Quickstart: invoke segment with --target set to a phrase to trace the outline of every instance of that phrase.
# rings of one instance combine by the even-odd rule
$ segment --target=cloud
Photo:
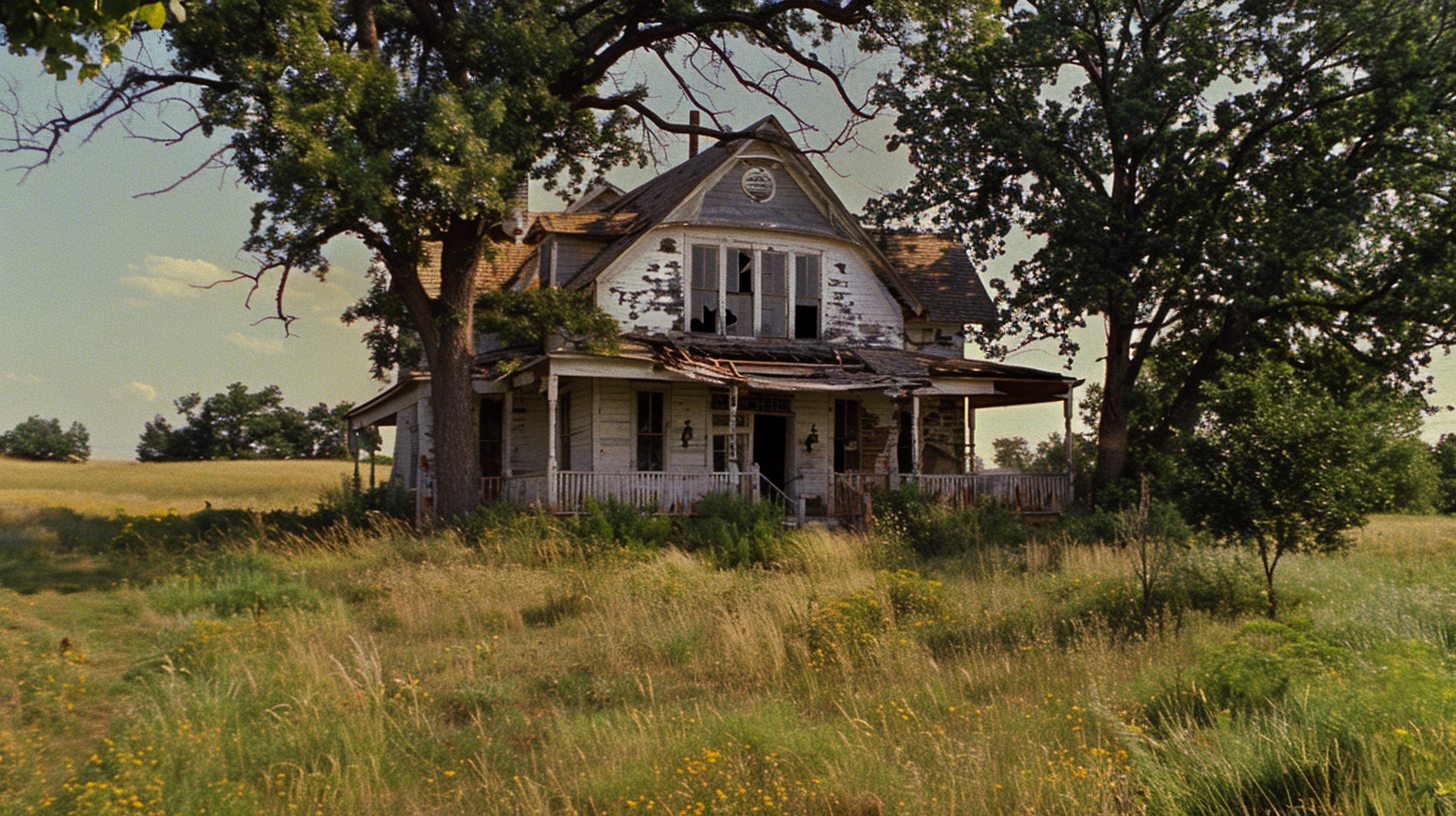
[[[143,274],[120,278],[122,283],[139,288],[156,298],[173,300],[194,298],[206,291],[203,287],[233,277],[231,273],[209,262],[196,259],[181,259],[162,256],[147,256],[140,270]]]
[[[224,338],[227,342],[242,349],[260,354],[281,354],[285,348],[282,340],[272,339],[252,338],[236,332]]]
[[[113,398],[119,400],[139,400],[145,402],[155,401],[157,397],[157,391],[155,387],[145,383],[134,381],[111,390],[110,393]]]

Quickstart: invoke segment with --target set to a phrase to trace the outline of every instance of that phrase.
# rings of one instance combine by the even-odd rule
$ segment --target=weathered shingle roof
[[[633,227],[640,218],[636,213],[626,212],[609,212],[605,213],[542,213],[537,215],[536,225],[542,232],[611,237],[625,235],[633,231]]]
[[[476,265],[476,288],[479,293],[494,291],[516,278],[526,264],[536,253],[537,246],[505,242],[494,244],[494,254],[489,260],[483,259]],[[425,257],[420,265],[418,274],[427,294],[431,297],[438,297],[440,290],[440,264],[441,244],[430,243],[425,246]]]
[[[579,288],[588,284],[631,245],[633,237],[659,224],[688,196],[733,156],[732,143],[719,142],[679,165],[634,189],[610,204],[604,211],[605,215],[636,215],[630,229],[621,233],[622,237],[605,248],[579,271],[564,287],[570,289]]]
[[[924,320],[962,324],[992,322],[995,318],[994,306],[977,273],[963,245],[934,235],[877,235],[882,251],[916,293],[925,308]]]

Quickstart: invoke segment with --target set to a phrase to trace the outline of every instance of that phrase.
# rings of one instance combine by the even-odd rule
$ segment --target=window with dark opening
[[[637,470],[642,471],[664,471],[663,395],[661,392],[639,392],[637,396]]]
[[[725,334],[733,336],[752,336],[754,332],[753,299],[754,253],[751,249],[735,249],[728,249],[728,273],[726,281],[726,300],[723,321]]]
[[[719,249],[714,246],[694,246],[692,250],[691,289],[691,310],[688,327],[689,332],[718,333],[719,295]]]
[[[821,291],[820,258],[816,256],[795,256],[794,338],[799,339],[818,339],[820,331]]]
[[[860,435],[861,431],[860,402],[848,400],[835,400],[834,409],[834,471],[840,473],[859,472],[861,467]]]

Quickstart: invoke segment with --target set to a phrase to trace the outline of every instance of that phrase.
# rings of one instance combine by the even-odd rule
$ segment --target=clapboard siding
[[[601,436],[594,441],[594,456],[597,470],[603,472],[623,472],[635,470],[635,440],[633,431],[635,418],[635,393],[627,381],[619,380],[599,380],[597,389],[596,424]]]
[[[801,188],[791,175],[781,167],[761,158],[736,161],[721,179],[703,194],[697,214],[690,221],[695,224],[771,228],[833,236],[837,234],[832,224],[821,209]],[[769,172],[774,179],[775,193],[769,201],[759,202],[748,197],[743,188],[743,176],[753,168],[760,168]]]
[[[624,332],[637,331],[659,334],[684,330],[683,318],[692,245],[704,245],[812,255],[821,257],[821,323],[823,339],[842,339],[873,346],[902,348],[904,324],[900,305],[870,268],[865,252],[848,242],[769,230],[666,226],[651,230],[598,277],[597,305],[618,321]]]
[[[518,474],[544,471],[547,466],[546,438],[547,434],[547,402],[545,396],[532,389],[524,389],[516,392],[513,400],[510,441],[511,451],[510,459],[512,471]]]

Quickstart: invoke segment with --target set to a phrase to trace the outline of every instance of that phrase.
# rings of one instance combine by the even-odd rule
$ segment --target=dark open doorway
[[[754,416],[753,431],[753,461],[758,464],[761,474],[782,491],[786,489],[786,464],[788,444],[788,418],[781,415],[758,414]]]

